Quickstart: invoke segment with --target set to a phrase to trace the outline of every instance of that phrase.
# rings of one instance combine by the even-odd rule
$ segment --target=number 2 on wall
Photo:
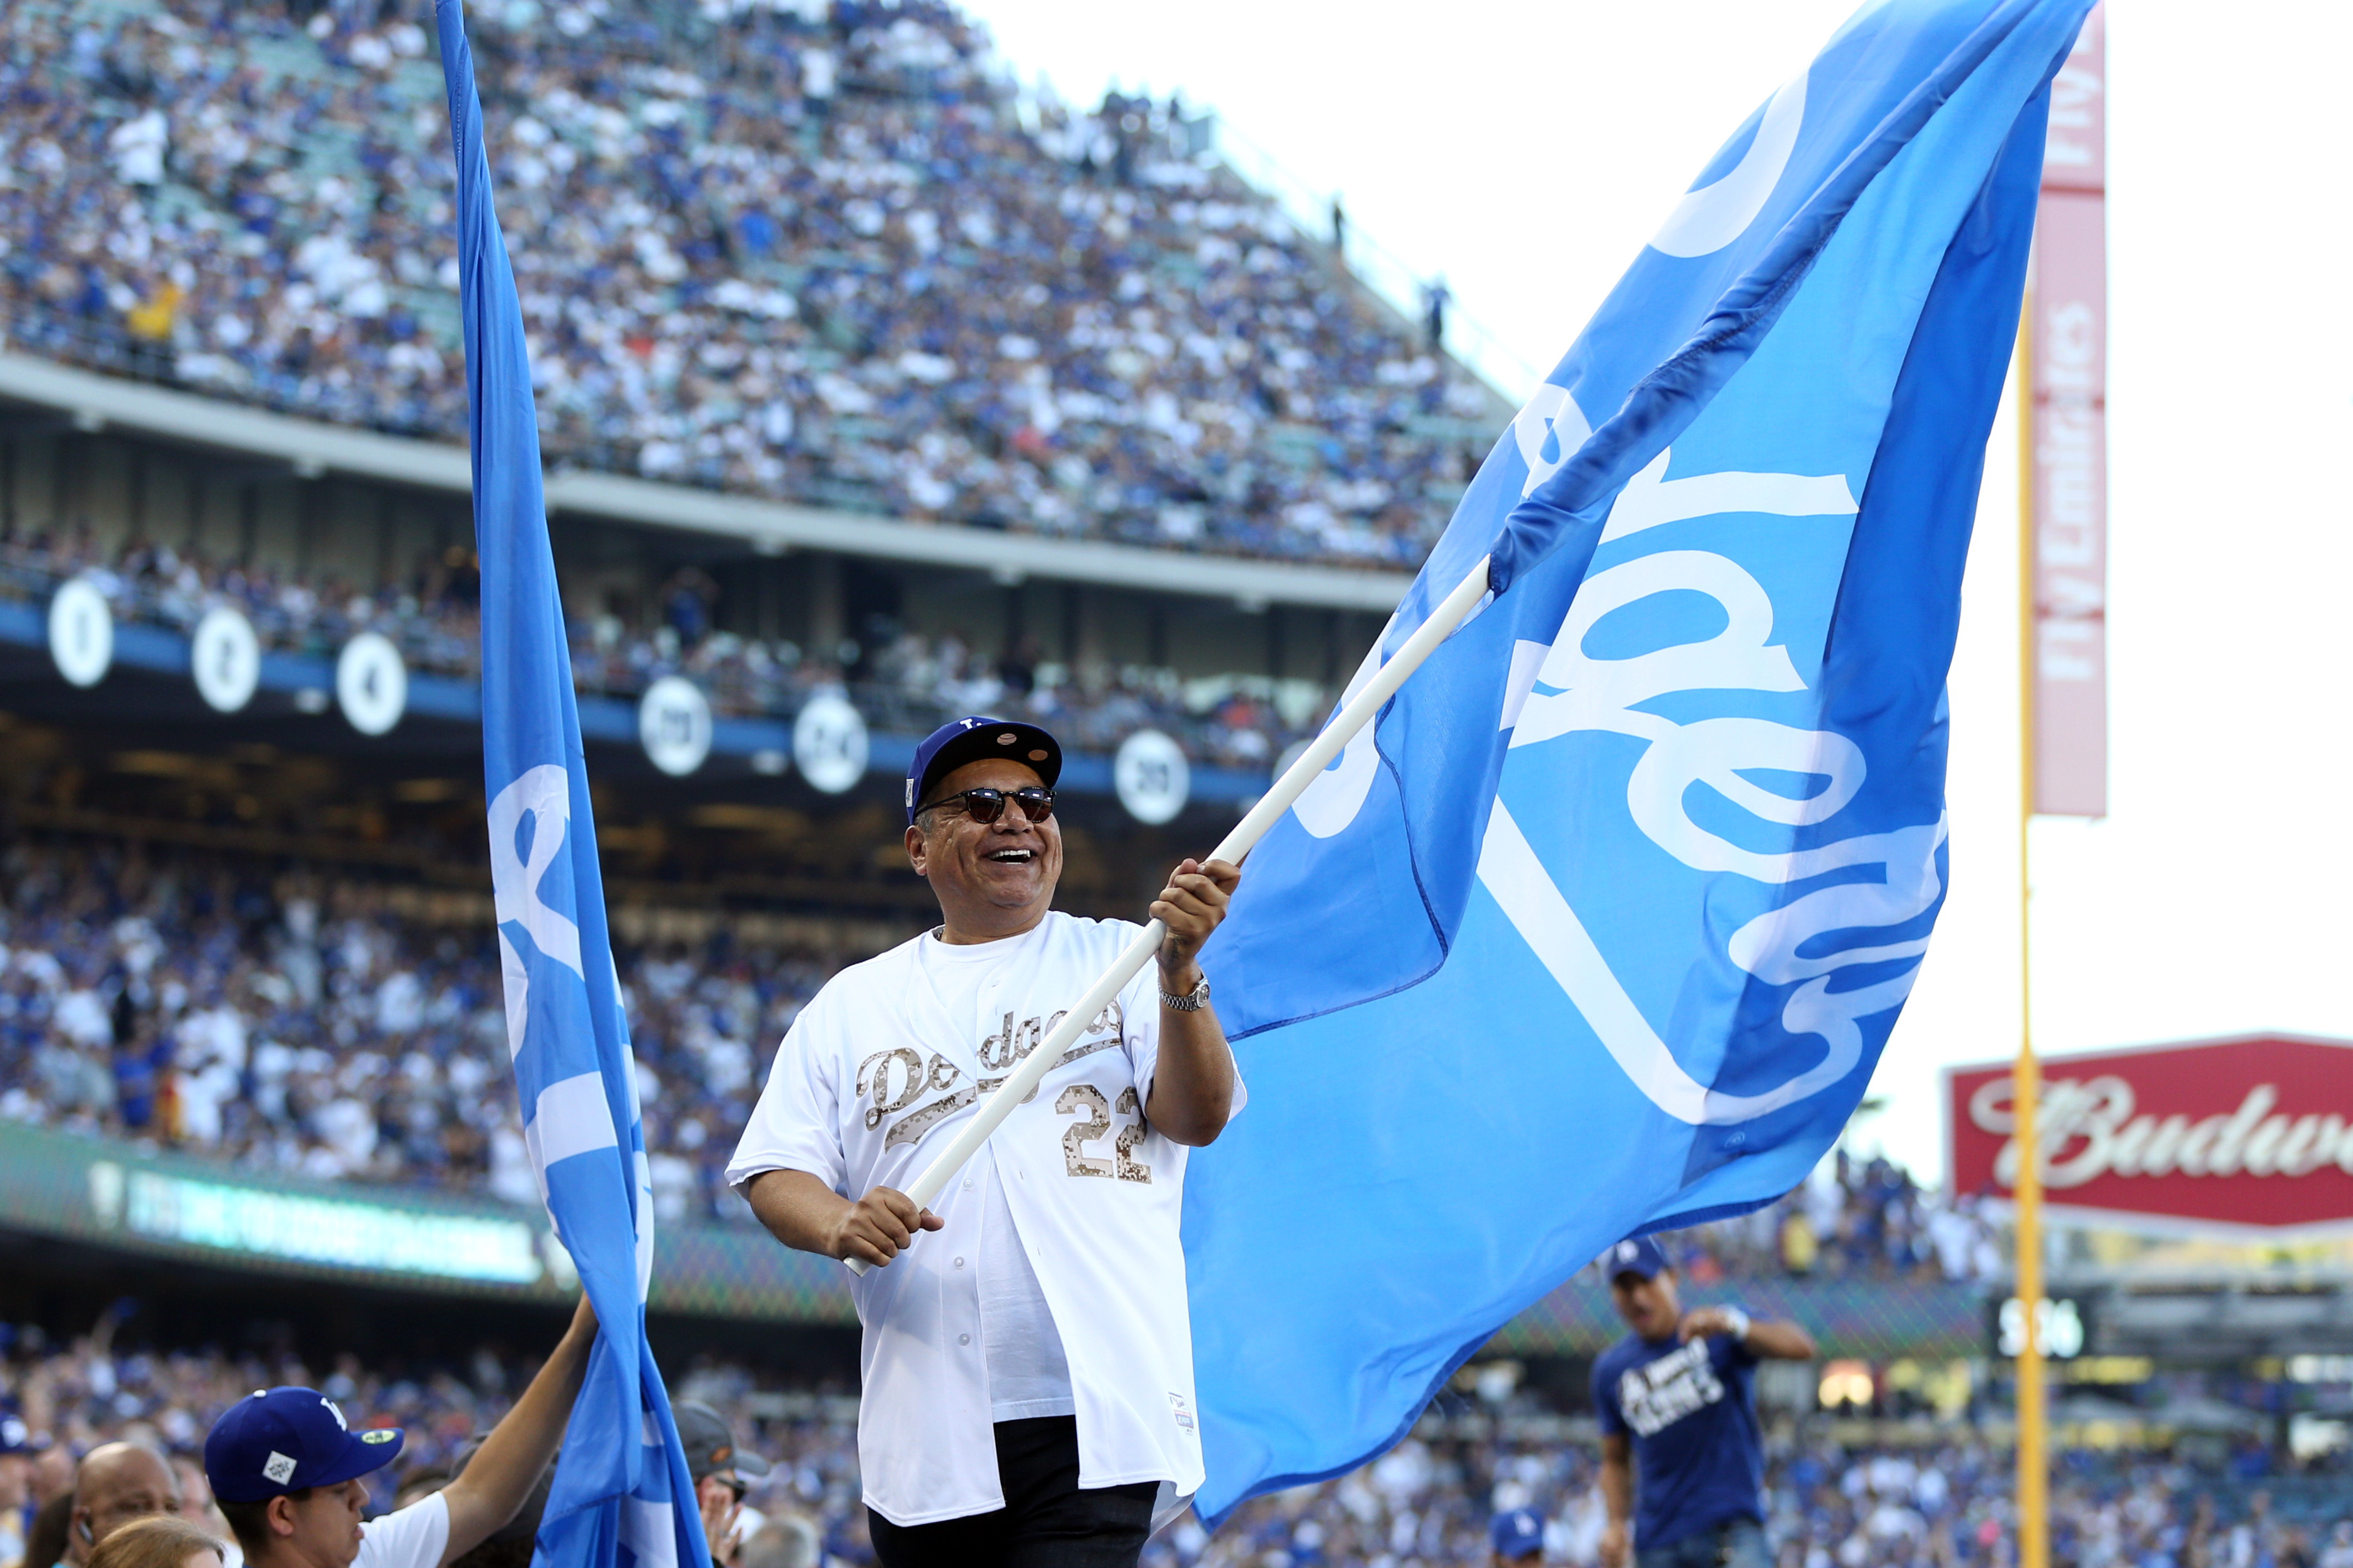
[[[1065,1089],[1056,1101],[1056,1111],[1068,1116],[1084,1110],[1087,1116],[1066,1129],[1062,1139],[1068,1174],[1112,1178],[1148,1184],[1151,1181],[1151,1168],[1131,1157],[1134,1146],[1148,1131],[1136,1090],[1132,1086],[1120,1092],[1115,1106],[1093,1085],[1077,1084]],[[1121,1128],[1114,1141],[1114,1163],[1087,1155],[1084,1147],[1111,1132],[1113,1111],[1134,1119]]]

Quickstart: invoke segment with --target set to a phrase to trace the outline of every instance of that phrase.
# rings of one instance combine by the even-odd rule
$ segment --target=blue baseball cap
[[[204,1463],[208,1486],[216,1497],[237,1502],[256,1502],[312,1487],[336,1485],[380,1468],[400,1454],[406,1434],[399,1428],[376,1428],[353,1432],[336,1404],[313,1388],[286,1386],[257,1391],[237,1402],[214,1424],[205,1442]]]
[[[1633,1273],[1647,1280],[1672,1268],[1672,1263],[1663,1250],[1652,1237],[1646,1236],[1621,1240],[1609,1250],[1602,1258],[1606,1278],[1613,1282],[1620,1275]]]
[[[1035,770],[1045,787],[1053,788],[1062,764],[1061,747],[1048,731],[1031,723],[970,715],[941,726],[919,743],[907,774],[904,802],[908,823],[913,826],[918,806],[926,803],[935,783],[957,768],[987,757],[1005,757]]]
[[[1529,1509],[1518,1509],[1496,1514],[1491,1521],[1490,1533],[1491,1544],[1494,1553],[1506,1559],[1516,1559],[1543,1551],[1545,1524],[1544,1517]]]

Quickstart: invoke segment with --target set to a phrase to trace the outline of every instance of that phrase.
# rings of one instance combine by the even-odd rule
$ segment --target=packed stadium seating
[[[1667,1238],[1670,1253],[1686,1279],[1704,1287],[1722,1278],[1772,1276],[1884,1279],[1942,1277],[1952,1281],[2001,1278],[2008,1267],[2007,1253],[1972,1194],[1947,1194],[1923,1189],[1908,1171],[1883,1158],[1853,1159],[1841,1148],[1832,1158],[1831,1168],[1773,1205],[1737,1218],[1701,1226]]]
[[[1439,1564],[1484,1563],[1487,1521],[1504,1508],[1533,1507],[1547,1517],[1546,1562],[1595,1564],[1606,1516],[1597,1486],[1598,1446],[1588,1434],[1568,1442],[1563,1420],[1525,1408],[1491,1419],[1430,1420],[1390,1454],[1350,1476],[1252,1502],[1189,1558],[1196,1537],[1180,1525],[1166,1549],[1176,1562],[1224,1568],[1269,1563]],[[1767,1532],[1777,1563],[1790,1568],[1955,1568],[2014,1563],[2010,1458],[1971,1439],[1920,1433],[1918,1442],[1898,1446],[1767,1438]],[[2053,1478],[2051,1560],[2082,1568],[2150,1568],[2160,1563],[2314,1563],[2320,1542],[2347,1540],[2338,1478],[2326,1474],[2283,1480],[2073,1451]],[[2353,1546],[2338,1545],[2329,1566],[2353,1558]]]
[[[0,979],[0,1119],[156,1141],[267,1170],[482,1191],[527,1205],[539,1202],[510,1089],[495,940],[487,926],[459,932],[406,923],[386,908],[379,888],[242,859],[34,846],[21,839],[7,849],[6,966]],[[659,948],[628,953],[623,965],[660,1213],[739,1219],[745,1212],[717,1183],[777,1040],[839,955]]]
[[[521,1205],[538,1202],[510,1092],[496,943],[488,925],[452,927],[405,919],[385,888],[322,868],[83,841],[19,839],[0,857],[7,885],[0,968],[0,1119],[162,1142],[261,1170],[491,1193]],[[620,953],[660,1211],[666,1216],[744,1220],[745,1211],[718,1178],[785,1029],[832,968],[866,953],[768,950],[721,942],[627,948]],[[1703,1287],[1725,1278],[1816,1275],[1852,1279],[1994,1278],[2002,1260],[1971,1201],[1948,1204],[1884,1161],[1851,1162],[1841,1152],[1832,1172],[1767,1209],[1668,1237],[1683,1276]]]
[[[504,1041],[495,944],[488,930],[419,926],[398,914],[376,884],[232,858],[21,840],[6,850],[5,966],[0,968],[0,1118],[156,1140],[268,1170],[491,1192],[519,1204],[537,1201],[509,1096],[478,1091],[504,1082]],[[672,1216],[742,1217],[715,1180],[784,1029],[843,954],[742,949],[625,951],[623,965],[662,1208]],[[1851,1162],[1840,1155],[1833,1179],[1807,1185],[1770,1208],[1669,1238],[1686,1279],[1775,1276],[1991,1278],[2001,1261],[1971,1204],[1947,1205],[1883,1161]]]
[[[1212,1539],[1188,1517],[1146,1551],[1151,1568],[1313,1568],[1325,1563],[1419,1568],[1484,1562],[1486,1521],[1497,1510],[1529,1506],[1548,1517],[1546,1562],[1594,1564],[1603,1521],[1591,1428],[1522,1390],[1497,1403],[1450,1394],[1398,1448],[1355,1473],[1249,1503]],[[35,1433],[34,1446],[78,1452],[111,1436],[142,1437],[174,1454],[192,1501],[205,1498],[195,1456],[212,1416],[250,1387],[282,1381],[323,1387],[359,1422],[402,1426],[410,1436],[400,1466],[378,1483],[376,1506],[390,1506],[403,1477],[436,1472],[498,1415],[530,1368],[483,1351],[462,1365],[305,1366],[291,1357],[127,1351],[98,1339],[50,1350],[11,1330],[16,1350],[4,1364],[9,1394]],[[1768,1534],[1788,1568],[1978,1568],[2013,1561],[2008,1456],[1951,1431],[1912,1431],[1897,1441],[1778,1435],[1768,1445]],[[2052,1560],[2083,1568],[2155,1568],[2158,1564],[2301,1568],[2345,1568],[2353,1552],[2341,1470],[2272,1476],[2253,1463],[2197,1467],[2162,1458],[2069,1453],[2053,1479]],[[744,1447],[776,1464],[746,1500],[768,1517],[797,1515],[817,1525],[830,1562],[871,1563],[858,1497],[853,1399],[840,1389],[779,1385],[775,1376],[708,1358],[669,1369],[673,1396],[704,1399],[728,1415]]]
[[[1108,751],[1131,732],[1149,726],[1173,737],[1193,761],[1263,770],[1323,720],[1330,696],[1315,682],[1225,678],[1188,686],[1166,668],[1109,667],[1080,672],[1018,644],[992,660],[948,632],[933,638],[902,628],[844,667],[839,649],[819,651],[714,629],[710,610],[716,588],[707,574],[689,567],[658,586],[659,624],[634,627],[607,614],[571,626],[573,670],[579,691],[636,700],[657,679],[681,673],[697,682],[720,715],[791,718],[818,690],[844,690],[871,724],[918,734],[971,711],[1025,715],[1048,724],[1070,745]],[[79,575],[100,587],[118,618],[188,633],[216,604],[242,610],[266,649],[330,658],[352,634],[367,628],[391,637],[408,668],[469,679],[479,677],[478,574],[468,552],[427,561],[399,582],[367,585],[296,576],[259,562],[226,566],[192,551],[142,541],[102,553],[86,540],[36,533],[0,539],[0,598],[45,605],[61,582]]]
[[[1017,92],[974,22],[938,0],[649,6],[602,0],[496,0],[472,8],[495,174],[534,350],[545,446],[555,461],[904,517],[1195,549],[1397,566],[1419,563],[1493,431],[1493,396],[1348,279],[1332,254],[1202,152],[1207,124],[1173,105],[1113,96],[1090,112]],[[403,8],[303,0],[21,0],[0,21],[0,146],[13,173],[0,192],[0,289],[12,348],[326,419],[447,438],[464,432],[446,128],[431,39]]]

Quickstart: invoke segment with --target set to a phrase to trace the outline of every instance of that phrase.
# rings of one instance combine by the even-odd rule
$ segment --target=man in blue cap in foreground
[[[1796,1324],[1756,1321],[1736,1305],[1683,1310],[1674,1268],[1657,1242],[1647,1237],[1620,1241],[1601,1259],[1617,1310],[1632,1332],[1595,1358],[1591,1387],[1602,1436],[1601,1488],[1609,1520],[1600,1548],[1603,1568],[1624,1568],[1630,1539],[1638,1568],[1770,1568],[1770,1555],[1762,1533],[1764,1460],[1754,1396],[1754,1369],[1760,1359],[1811,1360],[1816,1351],[1810,1336]],[[1634,1470],[1640,1465],[1639,1511]]]
[[[448,1487],[381,1519],[362,1520],[369,1491],[363,1479],[394,1460],[406,1436],[397,1428],[351,1429],[342,1409],[317,1390],[290,1386],[256,1391],[225,1411],[207,1435],[204,1454],[206,1479],[251,1568],[444,1568],[514,1518],[560,1445],[597,1330],[585,1295],[565,1336],[524,1392]]]
[[[852,1287],[863,1329],[859,1458],[871,1537],[882,1568],[1134,1568],[1153,1523],[1203,1480],[1179,1224],[1187,1151],[1217,1138],[1243,1095],[1198,957],[1240,877],[1230,864],[1181,862],[1149,911],[1167,924],[1155,977],[1140,973],[1097,1016],[928,1210],[919,1211],[904,1189],[1134,939],[1138,927],[1051,910],[1063,857],[1053,793],[1062,757],[1055,739],[1032,724],[975,716],[946,725],[922,742],[906,779],[906,852],[938,900],[944,921],[933,931],[836,975],[797,1017],[726,1174],[786,1246],[872,1266]]]

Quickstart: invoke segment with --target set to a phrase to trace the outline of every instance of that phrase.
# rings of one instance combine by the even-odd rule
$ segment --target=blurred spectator
[[[222,1568],[228,1554],[225,1541],[178,1517],[156,1516],[135,1520],[112,1531],[90,1554],[90,1568]]]
[[[32,1431],[20,1414],[13,1409],[0,1406],[0,1564],[21,1563],[26,1553],[26,1535],[37,1506],[32,1498]]]
[[[752,1482],[771,1473],[767,1461],[740,1446],[725,1417],[702,1401],[684,1400],[675,1403],[674,1416],[680,1439],[696,1490],[696,1498],[712,1563],[734,1568],[737,1550],[745,1536],[757,1531],[765,1520],[743,1504]]]
[[[24,1562],[26,1568],[54,1568],[62,1561],[70,1537],[74,1499],[71,1490],[61,1492],[42,1504],[34,1516],[26,1536]]]
[[[71,1450],[52,1442],[38,1452],[32,1463],[29,1482],[30,1501],[44,1509],[59,1498],[70,1498],[75,1458]],[[37,1432],[33,1440],[37,1447],[41,1441],[42,1435]]]
[[[663,591],[664,619],[683,650],[691,654],[701,646],[710,629],[712,605],[718,597],[718,586],[703,571],[689,566],[676,573]]]
[[[62,1561],[75,1568],[85,1568],[97,1546],[113,1531],[133,1521],[156,1515],[178,1515],[183,1504],[179,1480],[165,1457],[141,1443],[120,1441],[102,1444],[85,1455],[77,1469],[69,1537]]]
[[[450,1563],[448,1568],[529,1568],[553,1482],[554,1465],[545,1467],[512,1519]],[[464,1468],[480,1445],[478,1441],[468,1444],[446,1469],[437,1467],[410,1468],[402,1472],[392,1506],[394,1512],[448,1486],[451,1479]]]
[[[744,1538],[737,1551],[734,1568],[818,1568],[823,1550],[822,1534],[811,1521],[795,1514],[767,1520]]]
[[[1490,1526],[1491,1568],[1512,1568],[1515,1564],[1539,1563],[1545,1553],[1546,1521],[1532,1510],[1521,1508],[1496,1514]]]

